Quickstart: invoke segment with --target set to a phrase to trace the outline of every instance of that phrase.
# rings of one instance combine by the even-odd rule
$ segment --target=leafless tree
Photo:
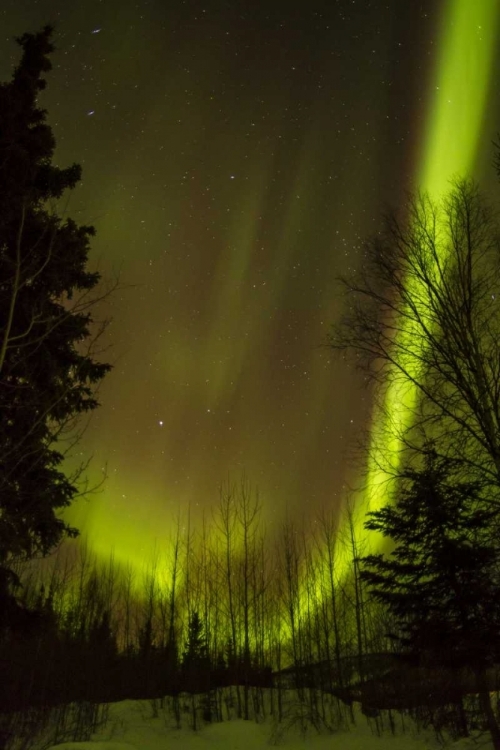
[[[294,523],[288,520],[283,523],[279,547],[280,565],[280,573],[283,578],[283,605],[286,615],[286,622],[289,633],[289,639],[292,663],[295,668],[296,682],[301,698],[303,694],[301,687],[302,677],[300,671],[303,664],[302,612],[301,601],[301,570],[303,551],[298,531]]]
[[[235,576],[235,562],[237,546],[236,533],[236,524],[237,520],[236,507],[235,487],[228,481],[226,485],[221,485],[219,492],[219,501],[215,524],[222,538],[222,551],[221,570],[225,583],[225,595],[227,602],[227,609],[230,637],[230,652],[229,656],[235,661],[239,654],[239,621],[237,609],[237,600]],[[242,716],[241,692],[238,685],[236,689],[238,708],[238,717]]]
[[[349,574],[351,579],[353,595],[355,630],[355,638],[358,676],[361,681],[366,677],[364,667],[364,660],[367,650],[367,632],[366,599],[362,580],[360,574],[360,557],[362,550],[362,544],[359,539],[358,531],[359,523],[356,518],[354,504],[348,500],[345,510],[345,543],[349,551],[348,553],[352,567]]]
[[[133,649],[135,640],[134,636],[133,621],[134,599],[135,577],[136,579],[135,570],[130,562],[124,566],[122,573],[121,582],[120,598],[123,610],[123,641],[122,646],[126,654],[130,655]]]
[[[337,570],[338,553],[337,522],[332,513],[323,510],[318,517],[318,531],[315,538],[321,564],[322,599],[319,605],[322,611],[322,620],[324,633],[325,655],[331,675],[333,667],[336,675],[335,682],[341,690],[344,686],[342,659],[342,638],[340,626],[339,607],[339,578]],[[331,651],[333,647],[333,659]]]
[[[240,590],[241,609],[243,622],[243,646],[242,661],[244,685],[244,719],[249,720],[249,684],[248,680],[251,661],[250,628],[252,613],[254,614],[252,591],[252,581],[254,577],[254,571],[257,564],[257,538],[260,510],[260,503],[258,493],[254,492],[248,480],[243,476],[240,482],[236,505],[236,515],[242,544],[241,561]]]
[[[375,391],[383,424],[377,458],[388,472],[399,463],[390,459],[396,444],[403,450],[420,449],[426,437],[434,439],[434,451],[461,459],[468,473],[487,479],[494,488],[492,499],[497,505],[500,476],[500,257],[499,227],[496,215],[476,184],[468,179],[454,182],[448,194],[439,202],[424,194],[410,195],[403,217],[393,214],[386,216],[383,231],[365,243],[361,269],[358,273],[342,280],[347,294],[347,313],[330,335],[329,344],[333,349],[354,355],[355,362],[375,384]],[[384,453],[382,442],[389,440],[390,448]]]

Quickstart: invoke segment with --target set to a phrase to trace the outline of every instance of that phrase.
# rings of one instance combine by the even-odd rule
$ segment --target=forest
[[[327,346],[360,367],[377,409],[377,427],[364,447],[368,467],[361,483],[367,493],[380,478],[368,505],[346,497],[343,511],[308,514],[301,523],[289,518],[270,534],[258,489],[246,475],[222,484],[212,512],[199,521],[186,512],[173,519],[169,543],[152,550],[143,568],[98,556],[65,519],[64,512],[81,493],[86,464],[69,474],[64,463],[79,439],[81,418],[98,408],[98,385],[111,368],[101,360],[100,340],[107,324],[97,319],[99,305],[114,289],[88,268],[92,228],[57,215],[57,200],[78,183],[82,172],[77,164],[65,169],[51,164],[56,141],[36,100],[51,66],[51,26],[40,32],[21,36],[22,57],[11,81],[0,86],[0,491],[0,746],[10,749],[35,747],[49,724],[54,736],[84,740],[105,720],[108,704],[126,699],[148,699],[156,712],[167,700],[178,727],[186,714],[193,730],[232,717],[261,720],[270,714],[279,723],[330,733],[353,722],[357,705],[379,733],[395,731],[396,713],[453,740],[486,731],[496,750],[500,748],[498,700],[500,653],[500,316],[497,299],[500,259],[499,227],[494,205],[471,179],[457,179],[440,203],[424,193],[411,196],[401,212],[387,215],[383,230],[364,243],[362,268],[341,280],[348,297],[345,316],[332,330]],[[296,697],[291,710],[285,697],[291,690]]]

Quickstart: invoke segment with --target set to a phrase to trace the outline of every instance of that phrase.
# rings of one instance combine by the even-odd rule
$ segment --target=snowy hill
[[[355,723],[336,731],[319,733],[316,729],[294,721],[292,711],[284,722],[278,726],[270,717],[260,723],[233,719],[218,723],[205,724],[196,732],[190,727],[187,713],[183,716],[181,729],[176,728],[174,717],[168,705],[161,707],[158,702],[146,701],[125,701],[109,705],[108,722],[89,742],[67,742],[51,746],[50,750],[126,750],[266,750],[273,746],[282,747],[286,750],[362,750],[430,750],[442,747],[431,731],[417,733],[411,721],[406,717],[402,720],[399,714],[395,715],[396,732],[392,735],[386,720],[383,733],[378,737],[376,722],[363,716],[358,710],[354,710]],[[448,744],[455,750],[492,750],[487,735]],[[297,704],[290,699],[290,707]]]

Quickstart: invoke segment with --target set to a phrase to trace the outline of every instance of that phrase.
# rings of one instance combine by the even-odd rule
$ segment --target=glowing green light
[[[466,176],[473,167],[480,138],[487,96],[492,73],[492,62],[496,41],[500,6],[497,0],[448,0],[444,7],[442,22],[442,40],[424,141],[424,152],[418,176],[418,184],[433,194],[439,194],[446,190],[451,176]]]
[[[152,353],[151,392],[162,392],[167,376],[174,410],[163,417],[165,434],[176,436],[179,421],[176,417],[199,390],[200,409],[215,410],[232,391],[249,360],[255,355],[255,342],[261,341],[267,330],[265,323],[272,307],[278,307],[287,294],[284,267],[300,249],[300,232],[310,207],[317,199],[317,186],[308,166],[316,160],[322,141],[315,130],[306,140],[284,211],[283,234],[272,259],[276,274],[272,284],[251,297],[243,291],[254,286],[255,279],[251,272],[251,251],[259,241],[258,223],[264,211],[272,170],[265,162],[257,162],[250,174],[240,211],[228,220],[226,231],[227,252],[215,266],[204,341],[195,348],[182,327],[172,327],[169,346]],[[434,195],[442,194],[452,176],[468,174],[473,166],[482,127],[484,107],[490,81],[500,7],[498,0],[444,0],[438,54],[432,83],[420,162],[415,181]],[[169,513],[161,514],[157,506],[146,519],[140,509],[161,497],[162,483],[171,487],[164,457],[148,458],[148,477],[162,477],[157,482],[137,476],[137,441],[135,436],[128,438],[118,422],[110,422],[107,432],[125,458],[116,476],[110,477],[101,495],[71,512],[71,521],[88,535],[99,556],[106,558],[113,547],[118,562],[129,562],[140,570],[149,557],[152,540],[162,541],[173,526]],[[368,497],[372,510],[385,502],[387,473],[380,468],[391,458],[396,470],[402,443],[399,436],[409,424],[409,415],[417,395],[415,388],[405,388],[400,384],[389,388],[385,398],[385,416],[376,413],[373,419],[371,464],[368,468]],[[174,498],[165,498],[165,504],[186,507],[195,494],[194,483]],[[303,429],[303,446],[312,444],[314,421],[310,419]],[[195,434],[189,449],[193,457],[202,456],[205,448]],[[320,416],[322,404],[329,398],[328,380],[325,375],[322,397],[317,399],[315,408]],[[122,210],[120,197],[110,203],[110,214],[117,217]],[[393,434],[384,444],[384,457],[377,453],[380,434]],[[185,373],[201,374],[193,387],[187,389]],[[167,455],[175,445],[175,436],[164,451]],[[350,554],[345,551],[345,565],[350,567]],[[193,119],[191,137],[194,142],[196,126]],[[242,454],[246,448],[245,438],[241,437]],[[361,530],[363,516],[360,512],[358,524]],[[192,473],[197,473],[194,457]],[[318,602],[323,594],[317,590]]]
[[[442,35],[425,134],[421,165],[417,174],[419,187],[436,199],[447,189],[451,178],[469,174],[473,168],[480,139],[486,101],[492,70],[492,62],[500,13],[500,5],[497,0],[448,0],[444,7],[442,19]],[[389,473],[384,470],[389,456],[389,470],[397,470],[403,444],[400,437],[411,422],[410,413],[417,400],[417,389],[410,384],[403,385],[396,380],[387,387],[383,414],[375,414],[372,429],[370,464],[368,468],[368,484],[366,497],[372,510],[381,506],[387,499],[385,488]],[[385,441],[383,457],[380,446],[382,435]],[[413,296],[417,297],[423,290],[415,288]],[[415,368],[409,375],[418,376]]]

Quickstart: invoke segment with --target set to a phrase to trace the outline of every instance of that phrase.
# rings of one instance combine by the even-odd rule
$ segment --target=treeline
[[[3,679],[0,700],[4,710],[16,711],[28,706],[83,700],[96,702],[206,692],[229,685],[234,686],[235,715],[248,719],[254,712],[260,689],[272,686],[272,674],[291,667],[288,678],[277,681],[300,688],[305,682],[305,666],[320,663],[324,665],[318,691],[345,687],[363,675],[363,654],[387,648],[381,608],[367,605],[356,561],[359,553],[354,514],[347,513],[348,536],[340,540],[334,516],[324,514],[307,530],[287,521],[274,541],[267,539],[261,523],[261,509],[258,497],[245,479],[236,486],[226,486],[221,492],[218,507],[211,524],[202,521],[198,527],[179,518],[168,547],[156,549],[144,571],[95,558],[89,547],[80,544],[24,571],[22,597],[23,621],[5,634],[0,645]],[[339,568],[339,545],[343,545],[344,559],[352,562],[350,574]],[[218,716],[215,701],[206,714]]]
[[[266,536],[258,495],[244,478],[239,484],[224,486],[210,522],[178,518],[167,546],[155,548],[143,570],[98,558],[87,545],[75,542],[50,558],[18,571],[23,584],[17,621],[1,633],[0,656],[2,672],[0,729],[5,735],[28,716],[40,718],[78,706],[85,719],[99,717],[102,704],[123,699],[148,699],[158,706],[167,698],[178,727],[186,710],[194,730],[206,721],[219,721],[228,716],[263,719],[268,715],[284,725],[291,720],[286,695],[291,688],[297,696],[294,710],[310,726],[328,731],[354,720],[353,703],[357,701],[379,730],[395,727],[394,710],[411,715],[418,723],[463,736],[475,727],[486,727],[489,703],[483,703],[473,673],[464,669],[464,663],[440,663],[434,659],[439,631],[427,629],[427,645],[419,642],[418,653],[404,647],[405,626],[373,592],[365,533],[350,504],[340,519],[323,512],[307,526],[285,521],[273,537]],[[483,672],[487,691],[498,691],[495,674]],[[477,652],[476,632],[471,629],[469,647]],[[421,496],[416,480],[413,491]]]
[[[476,727],[487,727],[489,705],[483,701],[474,674],[464,661],[455,664],[434,658],[438,646],[444,656],[451,637],[439,645],[440,631],[427,628],[427,645],[419,642],[417,651],[404,647],[405,626],[385,602],[374,596],[365,531],[352,506],[348,504],[341,519],[325,512],[301,526],[286,520],[272,538],[265,532],[259,496],[244,478],[237,484],[224,486],[210,522],[178,517],[167,545],[154,549],[143,570],[96,557],[88,545],[74,542],[50,558],[18,571],[23,584],[19,620],[3,632],[0,647],[2,675],[0,727],[6,732],[30,714],[36,720],[75,705],[85,716],[98,717],[103,704],[124,699],[148,699],[158,708],[166,700],[178,727],[187,711],[194,730],[203,723],[233,717],[264,720],[267,715],[283,727],[296,719],[319,730],[333,730],[354,720],[353,703],[357,702],[378,730],[395,730],[395,710],[419,723],[463,737]],[[498,691],[495,671],[483,672],[485,690]],[[468,642],[462,637],[462,647],[478,652],[477,631],[471,630]],[[413,493],[422,497],[420,474],[412,483]],[[296,696],[292,718],[288,696],[290,688]],[[412,524],[404,497],[399,505]],[[395,590],[403,581],[399,573],[392,582]],[[417,619],[425,608],[420,598],[417,603]],[[443,602],[442,611],[451,613],[450,603]],[[441,470],[438,481],[447,481]],[[440,512],[438,503],[428,507]],[[428,581],[434,575],[429,566]]]

